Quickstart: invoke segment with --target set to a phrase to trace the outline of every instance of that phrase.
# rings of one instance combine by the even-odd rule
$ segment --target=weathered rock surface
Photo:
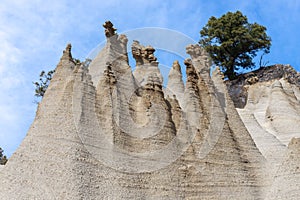
[[[204,50],[199,45],[189,45],[186,50],[192,57],[185,60],[187,81],[184,86],[179,64],[175,61],[170,72],[168,85],[169,91],[162,89],[162,79],[152,46],[145,47],[137,42],[132,45],[133,55],[137,62],[136,70],[132,73],[128,61],[126,47],[127,43],[126,36],[118,35],[111,22],[104,23],[107,44],[88,67],[83,64],[74,64],[69,44],[64,52],[53,78],[37,111],[35,119],[24,141],[0,172],[1,199],[267,199],[292,199],[299,196],[299,156],[299,139],[293,139],[287,149],[287,139],[297,135],[294,128],[286,128],[280,125],[280,114],[289,101],[293,116],[292,123],[299,123],[296,115],[299,103],[299,94],[294,87],[284,80],[269,83],[267,100],[278,99],[277,103],[272,106],[261,97],[256,95],[255,91],[264,87],[254,87],[257,80],[251,80],[252,84],[248,89],[248,100],[244,110],[237,111],[218,70],[210,76],[210,61]],[[277,166],[279,170],[266,170],[270,162]],[[268,128],[263,127],[258,120],[264,120],[269,123],[264,125]],[[254,111],[264,111],[263,116]],[[253,118],[258,119],[257,124],[253,123]],[[283,98],[286,91],[291,92]],[[289,184],[281,189],[282,184]],[[287,132],[279,132],[275,130],[284,130]],[[265,149],[264,144],[271,147]]]
[[[258,82],[258,83],[262,83],[281,79],[282,78],[286,80],[289,83],[296,87],[300,87],[300,73],[296,72],[290,65],[284,65],[279,64],[271,66],[262,68],[245,74],[239,75],[237,79],[232,81],[226,81],[226,84],[230,94],[234,103],[237,108],[244,108],[247,102],[247,97],[248,93],[247,91],[247,87]]]
[[[181,67],[178,61],[174,61],[174,62],[171,69],[169,73],[167,86],[166,89],[166,95],[168,95],[172,98],[176,98],[179,101],[180,105],[183,105],[184,84],[182,77]],[[175,97],[172,96],[176,95],[175,96]]]
[[[300,75],[290,65],[275,65],[242,75],[236,80],[226,83],[230,94],[235,103],[235,107],[243,107],[237,109],[244,124],[251,135],[256,145],[266,160],[267,171],[266,173],[266,180],[269,179],[272,186],[266,190],[269,191],[266,199],[296,199],[299,194],[299,181],[296,181],[297,174],[294,170],[298,166],[300,167],[297,156],[290,156],[291,152],[291,144],[297,143],[295,137],[300,137],[299,125],[300,123],[300,104],[299,93],[300,89],[299,85]],[[293,152],[297,151],[297,145],[292,145],[294,149]],[[293,163],[293,166],[287,163]]]
[[[300,175],[300,159],[299,155],[300,151],[300,138],[293,138],[290,142],[284,158],[280,166],[279,167],[277,172],[272,182],[272,186],[267,198],[270,199],[299,199],[299,195],[300,181],[299,183]]]
[[[158,67],[158,62],[156,61],[157,59],[154,55],[155,49],[151,46],[146,46],[141,45],[138,41],[134,41],[131,48],[132,50],[132,55],[136,62],[136,68],[133,73],[134,76],[136,80],[139,85],[143,86],[145,85],[149,75],[156,74],[156,76],[158,76],[160,82],[163,83],[163,78]]]

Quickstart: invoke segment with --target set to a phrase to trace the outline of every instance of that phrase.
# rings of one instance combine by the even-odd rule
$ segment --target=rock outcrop
[[[161,85],[163,82],[163,78],[158,67],[158,64],[157,59],[154,55],[155,49],[151,46],[146,46],[146,47],[142,45],[137,41],[135,40],[132,45],[131,50],[132,48],[132,55],[136,62],[136,67],[133,73],[134,76],[136,80],[139,85],[145,85],[149,75],[153,74],[157,74],[155,75],[158,76]]]
[[[288,148],[284,145],[288,138],[296,135],[293,129],[286,129],[288,136],[284,134],[277,138],[270,138],[270,133],[262,132],[262,142],[272,146],[271,153],[278,153],[280,158],[272,160],[268,149],[264,148],[258,136],[248,132],[256,129],[246,123],[243,115],[253,114],[254,109],[239,115],[223,81],[221,72],[217,70],[211,75],[209,57],[199,45],[189,45],[186,52],[192,57],[185,60],[187,81],[183,83],[179,63],[175,61],[170,72],[167,91],[163,89],[161,76],[153,47],[149,46],[145,47],[136,41],[132,44],[132,52],[136,62],[136,70],[132,73],[128,61],[126,36],[117,34],[110,21],[103,25],[108,42],[104,48],[88,66],[73,63],[70,44],[65,50],[43,99],[38,108],[35,119],[22,144],[0,172],[1,199],[253,199],[278,198],[285,199],[299,195],[298,168],[299,164],[297,154],[299,150],[298,139],[293,139]],[[267,106],[268,123],[278,130],[285,128],[272,123],[279,123],[281,108],[287,105],[285,99],[281,99],[284,88],[292,88],[284,80],[272,83],[269,92],[270,98],[280,99],[275,107]],[[271,159],[278,167],[278,171],[266,171]],[[280,189],[282,182],[296,185]],[[298,105],[291,95],[288,101]],[[247,102],[256,102],[256,95],[252,99]],[[286,180],[294,174],[295,178]],[[252,95],[250,87],[248,97]],[[286,149],[286,155],[280,155]],[[248,103],[245,108],[253,106]]]
[[[244,74],[239,75],[235,80],[230,81],[226,81],[226,84],[228,88],[230,94],[234,103],[237,108],[244,108],[247,102],[247,95],[248,97],[247,87],[258,82],[258,83],[262,83],[281,79],[282,78],[286,80],[289,84],[293,85],[293,87],[300,87],[300,73],[296,72],[290,65],[282,65],[278,64],[272,66],[260,68],[260,69]]]
[[[234,101],[241,118],[244,124],[251,135],[256,145],[266,160],[267,172],[265,173],[272,185],[268,193],[267,199],[297,199],[296,196],[299,195],[299,184],[294,177],[297,177],[297,164],[300,168],[297,156],[291,156],[292,152],[297,152],[297,139],[292,139],[300,137],[299,127],[300,119],[300,100],[299,95],[300,89],[299,85],[300,75],[290,65],[275,65],[242,75],[236,80],[226,82],[231,96]],[[292,167],[290,163],[294,163]]]

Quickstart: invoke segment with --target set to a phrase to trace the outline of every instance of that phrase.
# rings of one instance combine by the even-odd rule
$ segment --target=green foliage
[[[55,71],[56,70],[52,70],[46,73],[45,71],[43,71],[41,72],[39,78],[40,76],[39,81],[32,83],[34,84],[36,88],[35,89],[35,96],[38,97],[43,97],[50,82]]]
[[[80,65],[81,63],[80,59],[78,59],[74,58],[73,60],[76,65]]]
[[[262,50],[265,54],[269,52],[271,44],[271,38],[266,33],[266,28],[256,23],[248,23],[247,17],[243,15],[240,11],[234,12],[236,13],[228,12],[219,18],[211,17],[207,23],[200,32],[201,36],[200,45],[203,46],[210,55],[215,64],[219,66],[224,73],[225,77],[233,80],[236,76],[236,72],[239,68],[252,69],[254,66],[252,59],[256,56],[258,51]]]
[[[1,147],[0,148],[0,165],[5,165],[7,161],[8,161],[6,156],[4,155],[3,154],[4,151],[3,151]]]

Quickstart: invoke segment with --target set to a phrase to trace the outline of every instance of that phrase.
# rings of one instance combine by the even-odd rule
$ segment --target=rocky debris
[[[247,87],[250,85],[261,82],[266,82],[276,80],[278,80],[282,78],[286,79],[290,84],[292,84],[296,85],[300,87],[300,73],[299,73],[293,69],[294,68],[289,65],[284,65],[278,64],[271,66],[262,68],[248,73],[239,75],[235,80],[230,81],[228,80],[224,82],[226,83],[229,93],[231,96],[236,108],[242,108],[246,105],[248,93],[247,92]]]
[[[71,52],[72,45],[70,44],[71,43],[67,44],[66,48],[63,52],[63,54],[62,59],[66,59],[70,61],[74,61],[73,60]]]
[[[294,139],[293,137],[288,146],[288,148],[292,151],[294,152],[292,153],[298,154],[300,151],[300,138],[298,138],[294,137]]]
[[[247,82],[250,86],[251,85],[257,82],[259,81],[257,80],[259,80],[257,76],[254,76],[249,78],[248,77]]]

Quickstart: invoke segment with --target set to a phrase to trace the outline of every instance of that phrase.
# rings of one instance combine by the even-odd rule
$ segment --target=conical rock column
[[[68,45],[56,69],[56,71],[44,96],[38,107],[35,119],[29,130],[27,135],[19,148],[10,159],[4,171],[1,171],[0,178],[3,193],[0,199],[79,199],[81,195],[82,189],[84,184],[81,180],[83,172],[79,173],[77,165],[81,147],[81,141],[77,134],[76,127],[74,123],[72,110],[73,88],[74,80],[75,76],[74,71],[77,67],[73,61],[71,54],[71,45]]]
[[[170,97],[174,97],[172,96],[175,95],[177,100],[178,100],[180,105],[182,106],[183,102],[184,88],[184,84],[182,78],[181,66],[180,65],[178,61],[174,61],[168,77],[168,82],[166,90],[166,95],[169,95]]]

